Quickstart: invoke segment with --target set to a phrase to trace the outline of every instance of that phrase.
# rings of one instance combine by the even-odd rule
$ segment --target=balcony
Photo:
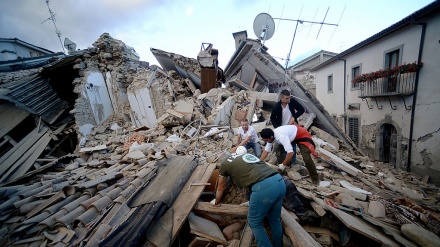
[[[378,97],[401,96],[408,96],[413,94],[415,89],[415,84],[416,72],[409,72],[411,73],[406,73],[395,75],[388,77],[379,78],[372,80],[360,82],[360,94],[359,98],[373,98]]]

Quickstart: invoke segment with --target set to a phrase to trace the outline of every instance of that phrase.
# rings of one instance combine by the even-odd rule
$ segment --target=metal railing
[[[415,85],[416,72],[411,72],[383,78],[379,78],[375,80],[363,82],[360,83],[360,98],[374,97],[385,96],[400,96],[411,95],[414,93]]]

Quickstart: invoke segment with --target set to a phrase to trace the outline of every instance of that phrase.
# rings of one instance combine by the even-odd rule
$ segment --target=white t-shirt
[[[251,143],[255,143],[259,141],[259,139],[255,129],[251,126],[248,126],[248,131],[245,133],[242,127],[240,127],[239,126],[238,131],[241,136],[241,139],[242,141],[247,138],[245,137],[251,136],[250,140],[248,141]]]
[[[282,127],[283,125],[287,125],[289,124],[289,120],[290,120],[292,116],[289,106],[289,104],[287,104],[285,108],[282,106],[281,105],[282,111],[282,119],[281,123]]]
[[[281,144],[284,148],[287,153],[289,153],[293,152],[293,148],[291,144],[291,143],[295,138],[297,134],[297,127],[294,125],[284,125],[274,129],[274,138],[275,138],[274,142]],[[265,151],[267,152],[271,152],[273,144],[274,143],[267,143],[265,147]]]

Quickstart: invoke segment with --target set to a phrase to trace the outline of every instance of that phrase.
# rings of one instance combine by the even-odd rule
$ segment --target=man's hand
[[[235,147],[230,150],[231,153],[235,153],[237,148],[238,147]]]
[[[290,126],[291,125],[295,124],[296,121],[294,117],[291,117],[289,121]]]
[[[219,207],[221,204],[220,203],[216,204],[216,199],[214,198],[210,203],[217,207]]]

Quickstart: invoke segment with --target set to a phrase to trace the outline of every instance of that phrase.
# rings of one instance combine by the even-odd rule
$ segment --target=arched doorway
[[[386,162],[391,164],[392,165],[396,165],[397,157],[397,133],[396,129],[393,125],[389,124],[383,124],[380,128],[381,143],[380,144],[380,161]]]

